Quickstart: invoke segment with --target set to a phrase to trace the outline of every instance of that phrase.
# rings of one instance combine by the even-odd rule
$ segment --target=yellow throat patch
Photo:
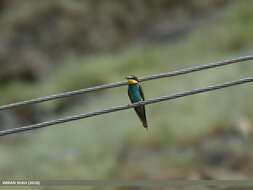
[[[128,79],[128,84],[130,85],[139,83],[135,80],[133,79]]]

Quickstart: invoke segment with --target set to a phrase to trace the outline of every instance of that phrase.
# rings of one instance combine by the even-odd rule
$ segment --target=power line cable
[[[30,104],[39,103],[51,100],[58,99],[75,95],[82,94],[93,91],[104,89],[117,87],[125,85],[127,85],[127,81],[122,81],[120,82],[112,83],[93,87],[77,90],[66,92],[61,93],[47,96],[33,99],[14,103],[9,104],[0,106],[0,110],[4,110],[24,105]],[[227,65],[246,61],[253,60],[253,55],[248,56],[240,57],[239,58],[228,60],[213,63],[199,66],[195,66],[195,67],[183,69],[177,71],[164,73],[160,74],[157,74],[145,77],[139,78],[140,82],[144,81],[162,78],[167,77],[171,77],[185,74],[203,70]]]
[[[128,109],[139,106],[140,105],[151,104],[169,100],[176,99],[182,97],[210,91],[228,87],[232,86],[246,83],[253,82],[253,78],[249,77],[250,78],[246,78],[220,84],[208,86],[203,88],[199,88],[192,90],[182,92],[173,94],[168,96],[163,96],[158,98],[152,99],[147,100],[132,104],[118,106],[105,109],[99,111],[91,112],[86,113],[62,118],[58,119],[30,125],[21,127],[4,130],[0,131],[0,136],[3,136],[11,134],[16,133],[27,131],[50,126],[71,121],[76,120],[82,119],[95,116],[104,114]]]

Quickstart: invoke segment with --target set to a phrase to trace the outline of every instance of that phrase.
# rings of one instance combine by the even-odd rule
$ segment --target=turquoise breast
[[[135,85],[129,85],[128,91],[131,101],[131,102],[135,103],[136,102],[143,101],[143,99],[141,95],[140,89],[138,84],[133,84]]]

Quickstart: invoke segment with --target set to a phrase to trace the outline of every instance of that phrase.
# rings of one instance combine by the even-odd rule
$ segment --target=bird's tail
[[[143,121],[142,121],[144,128],[146,128],[148,131],[148,125],[146,120],[145,120]]]
[[[143,106],[139,106],[141,107],[135,107],[135,110],[142,123],[144,128],[148,129],[148,126],[146,118],[145,107]]]

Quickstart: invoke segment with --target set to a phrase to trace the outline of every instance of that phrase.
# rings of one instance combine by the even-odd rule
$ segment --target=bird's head
[[[131,76],[127,76],[126,78],[128,81],[129,86],[130,85],[135,84],[137,84],[139,81],[137,77],[133,75],[129,75]]]

